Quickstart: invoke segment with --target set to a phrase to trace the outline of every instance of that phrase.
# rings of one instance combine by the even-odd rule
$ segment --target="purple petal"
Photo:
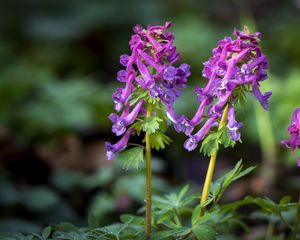
[[[126,147],[131,134],[134,132],[134,129],[130,128],[132,129],[127,130],[125,134],[123,136],[117,143],[113,144],[109,143],[110,142],[105,142],[106,154],[108,160],[112,160],[115,156],[116,153],[125,149]]]
[[[187,139],[184,144],[184,148],[188,150],[189,151],[193,151],[198,145],[198,141],[193,137],[191,137]]]
[[[163,76],[165,80],[170,80],[168,81],[174,80],[175,76],[176,76],[177,70],[176,68],[172,66],[167,66],[169,67],[166,67],[164,71]]]
[[[128,63],[129,59],[129,56],[126,54],[124,54],[120,56],[120,63],[124,66],[126,67]]]
[[[127,72],[124,70],[119,70],[117,74],[117,80],[120,82],[126,82],[127,81],[126,76],[127,76]]]
[[[254,84],[252,87],[252,91],[253,95],[257,98],[263,108],[266,110],[268,109],[268,101],[270,97],[272,94],[272,92],[266,92],[263,96],[262,93],[260,91],[258,84]]]

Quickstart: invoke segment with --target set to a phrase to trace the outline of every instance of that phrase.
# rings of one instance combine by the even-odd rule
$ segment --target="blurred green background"
[[[120,213],[134,212],[143,205],[144,187],[143,169],[139,172],[124,172],[116,162],[108,162],[105,157],[104,140],[117,141],[110,130],[111,125],[106,116],[114,110],[111,95],[117,86],[116,73],[120,68],[119,55],[129,52],[128,42],[135,24],[162,24],[166,21],[172,21],[177,47],[182,56],[181,61],[192,64],[189,88],[184,90],[183,96],[176,105],[177,111],[192,116],[198,105],[193,89],[196,85],[204,85],[205,81],[201,76],[202,64],[210,55],[218,40],[226,36],[232,36],[233,28],[241,28],[245,24],[263,33],[262,48],[269,58],[270,68],[270,78],[263,84],[263,88],[273,91],[268,112],[261,110],[259,104],[249,97],[247,105],[239,110],[238,119],[243,122],[242,141],[232,150],[225,149],[220,153],[216,171],[217,176],[229,168],[242,157],[247,165],[259,165],[254,175],[237,183],[225,197],[224,202],[238,199],[248,194],[263,195],[278,199],[285,194],[291,194],[295,200],[300,187],[299,170],[296,166],[296,156],[292,157],[289,151],[279,144],[280,140],[288,137],[287,130],[293,108],[300,107],[300,30],[300,1],[261,0],[211,1],[185,0],[148,1],[128,0],[75,0],[71,1],[45,0],[2,0],[0,4],[0,231],[11,231],[36,232],[49,223],[70,221],[80,226],[108,224],[117,220]],[[197,191],[203,181],[209,160],[196,151],[189,153],[182,148],[185,137],[170,129],[168,133],[174,142],[162,152],[154,154],[155,158],[154,169],[155,175],[153,186],[156,193],[164,193],[189,182]]]

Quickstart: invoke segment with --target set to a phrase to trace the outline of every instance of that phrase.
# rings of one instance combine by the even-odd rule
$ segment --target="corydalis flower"
[[[228,110],[227,120],[228,124],[227,125],[229,132],[230,138],[235,141],[236,141],[240,140],[240,136],[241,134],[237,131],[242,127],[242,123],[237,122],[235,116],[235,108],[234,110],[233,106],[230,106]]]
[[[288,131],[290,135],[290,139],[281,141],[281,143],[285,145],[290,148],[291,148],[292,152],[293,155],[296,149],[300,149],[300,108],[296,108],[294,112],[293,113],[292,118],[290,124],[288,128]],[[298,159],[298,165],[300,168],[300,156]]]
[[[205,108],[207,112],[208,119],[197,133],[194,134],[190,131],[183,130],[189,138],[184,145],[186,149],[190,151],[196,148],[199,141],[204,138],[213,126],[217,125],[220,120],[225,107],[228,104],[229,105],[227,123],[228,132],[231,140],[236,141],[240,140],[240,134],[238,131],[243,125],[235,120],[235,112],[233,105],[236,101],[241,90],[240,86],[244,86],[244,89],[250,89],[253,95],[260,103],[264,109],[268,109],[268,100],[271,95],[271,91],[262,94],[259,87],[259,83],[267,78],[266,68],[268,68],[267,57],[262,52],[259,45],[259,41],[261,37],[260,33],[250,34],[246,28],[245,31],[234,31],[235,40],[227,37],[218,42],[218,46],[212,50],[213,55],[208,61],[204,63],[204,68],[201,74],[209,80],[207,84],[204,88],[198,87],[195,90],[197,95],[197,99],[200,103],[198,110],[192,120],[186,120],[182,122],[180,117],[172,118],[177,120],[177,124],[189,125],[189,130],[201,123]]]
[[[108,160],[112,160],[115,156],[116,153],[125,149],[126,147],[131,134],[134,132],[134,129],[130,128],[132,129],[127,130],[123,136],[117,143],[113,144],[109,143],[110,142],[105,142],[106,154]]]
[[[129,110],[128,112],[130,106],[128,104],[128,106],[124,111],[121,116],[116,115],[118,114],[113,113],[109,115],[109,119],[111,120],[113,124],[112,128],[112,132],[114,132],[117,136],[121,135],[126,131],[126,127],[131,124],[133,123],[140,111],[143,104],[143,103],[142,99],[134,108],[129,114]]]
[[[171,32],[164,32],[169,28],[172,23],[168,22],[163,26],[149,26],[145,29],[138,25],[134,27],[134,34],[129,42],[130,48],[132,52],[131,55],[123,54],[120,58],[120,63],[127,68],[119,71],[117,77],[120,82],[126,83],[126,87],[117,89],[113,95],[113,99],[115,104],[115,109],[119,111],[126,105],[132,93],[139,87],[141,87],[149,91],[149,95],[154,98],[158,97],[166,104],[172,104],[181,94],[180,90],[186,86],[187,79],[190,74],[190,66],[187,64],[182,64],[178,67],[172,66],[180,57],[173,42],[175,38]]]
[[[226,91],[230,90],[232,93],[234,89],[240,85],[249,86],[253,94],[261,104],[264,109],[268,109],[268,100],[271,95],[271,91],[264,94],[261,93],[259,87],[259,82],[265,80],[267,77],[266,69],[268,68],[267,59],[266,55],[263,55],[259,44],[261,33],[249,34],[246,29],[243,33],[243,31],[234,30],[234,34],[237,39],[233,40],[227,36],[217,44],[219,45],[213,50],[213,56],[208,61],[204,63],[203,76],[209,80],[209,81],[205,88],[201,89],[202,91],[198,93],[198,100],[208,95],[220,99],[224,96]]]

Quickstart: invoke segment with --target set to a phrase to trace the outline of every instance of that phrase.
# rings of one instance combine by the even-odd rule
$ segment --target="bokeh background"
[[[135,24],[162,24],[166,21],[172,21],[177,47],[182,56],[181,61],[192,64],[189,88],[184,90],[183,96],[176,106],[177,111],[191,116],[198,107],[193,89],[196,85],[204,85],[205,81],[201,76],[202,64],[210,55],[218,40],[226,36],[232,36],[233,29],[248,25],[250,29],[262,32],[263,38],[261,44],[264,51],[268,56],[270,65],[269,78],[262,87],[273,91],[268,112],[261,109],[258,103],[249,98],[245,107],[240,109],[238,119],[245,124],[242,133],[242,143],[238,143],[235,148],[222,150],[217,161],[216,176],[231,168],[238,159],[243,158],[246,165],[258,165],[255,173],[231,187],[223,202],[239,199],[249,194],[257,196],[267,195],[275,201],[288,193],[295,201],[300,188],[299,170],[296,166],[297,155],[293,157],[290,152],[279,144],[280,140],[288,137],[287,130],[293,108],[300,106],[300,1],[261,0],[211,1],[187,0],[146,1],[136,0],[74,0],[70,1],[48,0],[1,0],[0,5],[0,231],[38,232],[46,224],[69,221],[79,226],[108,224],[118,220],[118,215],[125,212],[135,213],[144,203],[144,182],[143,171],[123,171],[117,162],[105,160],[104,140],[117,141],[110,130],[111,125],[106,116],[114,110],[111,95],[117,86],[116,73],[120,68],[119,55],[129,52],[128,42]],[[156,193],[166,193],[188,183],[197,191],[204,180],[208,159],[196,151],[189,153],[182,148],[185,137],[170,129],[168,133],[174,142],[161,153],[154,152],[154,173],[153,188]]]

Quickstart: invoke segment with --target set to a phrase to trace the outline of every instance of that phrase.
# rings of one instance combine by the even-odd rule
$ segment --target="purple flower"
[[[132,128],[128,130],[127,130],[123,136],[117,143],[113,144],[109,143],[110,142],[105,142],[106,154],[108,160],[112,160],[115,156],[116,153],[125,149],[127,145],[130,136],[134,131],[134,129]]]
[[[290,124],[288,128],[288,131],[290,135],[290,139],[288,140],[282,140],[281,143],[282,144],[286,145],[287,147],[291,148],[293,156],[294,154],[296,149],[300,149],[300,108],[296,108],[293,113],[292,118]],[[300,157],[299,157],[297,162],[298,166],[299,168],[300,166]]]
[[[120,63],[124,66],[126,67],[129,61],[129,56],[126,54],[124,54],[120,56]]]
[[[188,150],[188,151],[192,151],[198,146],[198,142],[195,137],[191,137],[187,139],[184,144],[184,148]]]
[[[184,124],[189,123],[194,128],[196,125],[201,124],[202,117],[206,108],[209,118],[203,125],[197,133],[193,135],[191,131],[187,134],[189,138],[185,143],[185,147],[190,151],[194,149],[197,145],[207,134],[212,126],[221,120],[222,113],[226,105],[229,104],[228,117],[227,119],[230,138],[235,141],[240,140],[240,133],[237,131],[243,126],[235,120],[235,112],[233,105],[238,99],[240,89],[239,86],[243,85],[248,89],[252,89],[252,93],[258,100],[264,109],[268,109],[268,102],[271,92],[261,93],[259,87],[259,82],[264,80],[268,77],[266,71],[268,67],[267,61],[267,57],[263,55],[259,45],[259,41],[261,37],[260,33],[251,34],[247,31],[241,31],[235,30],[234,35],[236,39],[226,37],[218,42],[218,46],[213,49],[211,57],[204,63],[204,67],[202,74],[209,82],[203,87],[196,87],[195,91],[197,95],[197,100],[201,103],[195,115],[192,120],[184,119]],[[171,79],[175,74],[175,68],[166,69],[166,78]],[[176,121],[177,123],[183,122],[182,118],[177,117]]]
[[[187,79],[190,75],[189,66],[188,64],[181,64],[178,68],[172,65],[179,59],[179,55],[174,44],[174,35],[170,32],[164,32],[171,26],[170,21],[161,26],[148,26],[145,30],[142,26],[138,25],[133,28],[134,34],[129,42],[132,53],[130,56],[126,55],[121,55],[120,59],[121,65],[126,66],[126,70],[122,70],[118,72],[118,80],[122,82],[128,82],[126,78],[135,73],[135,81],[132,92],[140,85],[144,89],[149,91],[151,97],[159,97],[164,103],[168,104],[174,102],[180,95],[180,89],[186,87]],[[120,107],[121,103],[115,100],[118,110]]]
[[[150,65],[158,71],[162,71],[163,70],[165,66],[160,64],[156,62],[155,61],[152,57],[145,52],[140,49],[138,49],[138,51],[139,55],[143,58],[148,65]]]
[[[242,123],[237,122],[235,116],[235,110],[231,105],[228,109],[227,118],[228,123],[227,126],[229,130],[229,134],[231,139],[235,141],[241,140],[240,139],[240,133],[237,131],[242,127]]]
[[[113,93],[112,97],[114,101],[115,105],[115,110],[119,112],[122,108],[124,103],[125,104],[127,102],[130,96],[132,91],[132,87],[133,81],[135,77],[135,75],[134,74],[130,74],[129,78],[127,80],[126,85],[124,89],[122,88],[117,88],[115,92]]]
[[[164,71],[163,76],[165,80],[170,81],[174,80],[176,75],[177,71],[176,67],[172,66],[167,66],[169,67],[166,67]]]
[[[112,131],[113,132],[118,136],[122,135],[126,130],[126,127],[134,122],[140,111],[143,104],[143,103],[142,99],[133,109],[129,114],[128,110],[123,112],[123,114],[119,117],[117,114],[113,113],[109,115],[109,119],[113,122]]]
[[[192,118],[190,122],[194,126],[198,125],[201,121],[203,116],[204,111],[206,106],[210,100],[209,98],[205,98],[201,103],[196,113],[193,118]]]
[[[119,72],[118,70],[117,76],[117,80],[121,82],[126,82],[127,78],[126,80],[127,72],[124,70],[120,70]]]
[[[183,132],[187,135],[188,135],[192,132],[194,128],[191,124],[188,118],[184,115],[183,115],[179,117],[174,110],[172,105],[167,105],[166,113],[168,118],[174,125],[175,130],[178,132]]]
[[[266,92],[263,96],[262,93],[260,91],[258,84],[253,84],[252,88],[252,92],[255,97],[257,98],[261,105],[264,109],[268,109],[268,100],[272,94],[272,92]]]
[[[148,68],[146,66],[140,59],[141,58],[137,58],[136,61],[137,66],[139,70],[139,71],[141,74],[145,83],[145,86],[152,87],[155,83],[150,73]]]
[[[191,136],[190,138],[185,141],[184,146],[188,151],[190,151],[194,150],[197,146],[199,142],[200,141],[205,137],[210,130],[214,123],[215,123],[216,119],[216,117],[214,116],[210,118],[209,118],[202,127],[196,134]]]
[[[177,68],[173,66],[170,66],[166,67],[163,73],[163,77],[165,81],[163,83],[166,88],[175,88],[173,87],[180,88],[184,88],[186,85],[187,79],[190,75],[190,65],[186,64],[181,64],[180,67]]]

